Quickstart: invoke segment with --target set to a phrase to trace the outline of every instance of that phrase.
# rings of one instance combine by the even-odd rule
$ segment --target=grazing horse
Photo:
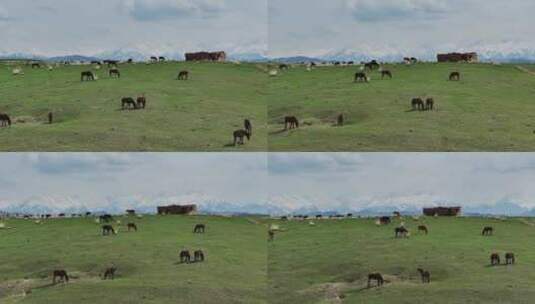
[[[165,57],[161,56],[158,58],[158,62],[159,61],[163,62],[166,61]]]
[[[8,114],[0,113],[0,127],[11,126],[11,120]]]
[[[338,115],[337,118],[337,125],[339,126],[343,126],[344,124],[344,117],[343,113],[342,113]]]
[[[422,282],[423,283],[430,283],[430,275],[429,271],[423,270],[422,268],[418,268],[417,270],[420,274]]]
[[[286,70],[290,67],[286,64],[280,64],[279,67],[280,70]]]
[[[182,250],[180,253],[180,263],[190,263],[191,259],[191,256],[189,251],[187,250]]]
[[[196,224],[194,228],[193,233],[204,233],[205,231],[205,224]]]
[[[53,273],[53,284],[56,284],[56,279],[59,278],[60,282],[69,282],[69,277],[66,271],[64,270],[54,270]]]
[[[177,78],[179,80],[188,80],[189,78],[189,72],[187,71],[180,71]]]
[[[244,139],[246,136],[247,140],[250,140],[250,135],[248,131],[246,130],[237,130],[233,132],[234,144],[234,146],[238,145],[243,145],[244,143]]]
[[[270,229],[268,231],[268,241],[273,241],[274,239],[275,234],[274,230]]]
[[[298,119],[294,116],[286,116],[285,119],[285,130],[290,129],[299,128],[299,123]]]
[[[134,108],[132,109],[137,109],[137,105],[133,98],[129,97],[124,97],[126,98],[122,98],[121,102],[123,111],[125,109]]]
[[[387,70],[382,70],[381,73],[381,79],[384,79],[385,75],[387,77],[389,77],[389,79],[392,79],[392,75],[391,71]]]
[[[108,268],[107,268],[104,273],[103,280],[105,280],[109,279],[114,280],[114,276],[117,269],[113,266]]]
[[[244,129],[248,132],[249,136],[252,136],[252,125],[249,119],[245,119],[244,122]]]
[[[128,231],[130,231],[132,228],[136,233],[137,231],[137,225],[134,223],[128,223],[127,226]]]
[[[422,231],[423,232],[427,235],[428,234],[428,230],[427,226],[423,225],[419,225],[418,227],[418,231]]]
[[[391,218],[387,216],[383,216],[379,218],[379,223],[382,225],[386,224],[390,224],[391,220]]]
[[[205,258],[204,255],[203,251],[201,250],[196,250],[194,253],[194,262],[203,262]]]
[[[461,76],[460,73],[461,72],[452,72],[451,74],[450,72],[449,80],[452,81],[459,81]]]
[[[379,273],[370,273],[368,276],[368,282],[367,287],[370,288],[371,286],[371,281],[374,280],[375,280],[378,287],[383,285],[384,284],[384,280],[381,274]]]
[[[366,74],[367,73],[361,72],[356,72],[354,76],[354,82],[368,82],[368,78]]]
[[[490,257],[491,264],[492,266],[497,265],[501,264],[500,263],[500,258],[498,253],[492,253]]]
[[[54,113],[50,112],[48,114],[48,120],[49,124],[52,124],[53,122],[53,114]]]
[[[514,253],[509,252],[505,254],[506,265],[513,264],[515,264],[515,257]]]
[[[84,71],[82,72],[81,73],[81,81],[93,81],[95,80],[95,76],[94,76],[93,72],[89,71]]]
[[[158,58],[154,56],[151,56],[150,59],[151,61],[156,62],[158,61]]]
[[[413,111],[417,110],[421,110],[420,111],[425,109],[424,103],[422,99],[420,98],[413,98],[411,102],[412,108]]]
[[[38,63],[32,63],[31,68],[32,66],[32,69],[36,68],[40,68],[40,64]]]
[[[146,99],[144,95],[140,96],[139,96],[136,101],[137,105],[137,108],[140,109],[145,109],[146,105]]]
[[[110,225],[103,225],[102,228],[102,234],[103,236],[110,235],[110,232],[113,235],[117,234],[114,228]]]
[[[120,78],[121,76],[120,71],[116,68],[114,68],[109,70],[109,77],[115,77]]]
[[[425,109],[428,110],[433,110],[434,104],[434,99],[432,98],[427,98],[425,104]]]
[[[488,236],[493,235],[493,227],[487,226],[483,228],[482,233],[483,236]]]
[[[402,227],[396,227],[395,230],[395,238],[403,237],[407,237],[409,232],[405,227],[401,226]]]

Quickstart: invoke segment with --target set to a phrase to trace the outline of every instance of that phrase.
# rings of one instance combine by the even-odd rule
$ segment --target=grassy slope
[[[308,72],[303,68],[294,68],[270,79],[269,90],[270,94],[268,120],[270,134],[268,147],[273,151],[487,151],[532,151],[535,147],[535,104],[532,99],[535,94],[535,76],[519,70],[514,65],[466,64],[420,64],[412,66],[397,65],[386,67],[394,73],[394,79],[381,81],[378,72],[371,73],[372,81],[368,84],[355,84],[351,81],[357,67],[324,67]],[[433,95],[438,111],[432,112],[409,112],[411,97]],[[290,132],[280,132],[284,115],[295,115],[306,123],[301,129]],[[336,115],[342,112],[346,115],[347,125],[343,127],[332,127]],[[462,72],[463,80],[459,82],[447,82],[448,73],[455,70]]]
[[[9,151],[223,151],[266,150],[266,110],[265,93],[266,89],[265,74],[254,64],[245,64],[180,63],[120,65],[122,76],[120,80],[107,78],[105,68],[97,72],[100,81],[80,83],[80,71],[92,68],[87,66],[67,66],[53,70],[24,68],[25,76],[12,77],[10,66],[0,64],[0,112],[6,112],[15,117],[25,119],[27,123],[17,123],[11,128],[0,129],[0,150]],[[244,118],[251,118],[254,128],[254,138],[243,147],[226,147],[232,140],[232,131],[242,127]],[[120,111],[120,99],[125,96],[134,96],[144,92],[148,99],[148,108],[143,111]],[[191,80],[184,82],[176,80],[177,72],[183,69],[191,70]],[[51,125],[45,124],[47,113],[51,110],[55,112],[58,123]]]
[[[165,217],[149,216],[135,220],[140,230],[136,233],[124,232],[124,226],[117,236],[106,237],[100,236],[99,225],[92,219],[77,219],[51,220],[39,226],[32,221],[11,220],[6,223],[16,229],[0,230],[0,302],[5,303],[184,303],[265,303],[266,267],[265,227],[251,222],[244,218],[190,217],[169,216]],[[207,260],[203,263],[184,265],[177,264],[179,251],[184,247],[192,249],[203,248]],[[50,286],[52,270],[64,267],[71,275],[78,278],[65,285]],[[32,292],[25,297],[2,298],[7,293],[16,293],[13,288],[5,289],[8,284],[20,287],[22,278],[29,278],[28,285],[33,287]],[[113,281],[101,281],[99,275],[112,261],[118,266],[118,277]],[[196,235],[191,232],[195,223],[207,223],[206,235]],[[128,219],[122,219],[125,226]]]
[[[393,230],[398,221],[388,226],[377,227],[373,220],[315,221],[316,226],[309,226],[307,222],[282,222],[278,223],[287,232],[280,232],[268,247],[269,257],[269,282],[273,303],[340,303],[334,297],[344,295],[343,303],[531,303],[535,293],[533,286],[535,278],[535,226],[525,224],[523,219],[509,219],[505,221],[472,218],[438,219],[425,217],[424,221],[431,231],[427,237],[413,232],[418,223],[411,219],[405,219],[405,225],[413,230],[410,239],[393,239]],[[489,267],[489,256],[492,251],[500,252],[503,259],[505,251],[513,251],[517,256],[517,266]],[[390,282],[382,288],[365,289],[367,276],[370,271],[380,271]],[[432,282],[428,285],[421,285],[416,267],[423,267],[431,272]],[[495,229],[495,237],[481,237],[480,232],[484,225],[492,225]]]

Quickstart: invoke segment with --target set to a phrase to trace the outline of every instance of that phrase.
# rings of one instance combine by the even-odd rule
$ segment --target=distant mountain
[[[230,54],[228,55],[228,59],[232,61],[256,62],[265,62],[269,61],[269,58],[257,53],[243,53],[239,54]]]
[[[59,62],[70,61],[68,62],[81,61],[88,62],[93,61],[97,61],[101,60],[100,58],[96,57],[77,55],[70,55],[66,56],[59,56],[46,58],[46,60],[54,62]]]
[[[311,57],[303,56],[294,56],[292,57],[287,57],[271,58],[270,61],[285,63],[291,64],[295,64],[303,62],[309,63],[307,62],[322,62],[326,60]]]

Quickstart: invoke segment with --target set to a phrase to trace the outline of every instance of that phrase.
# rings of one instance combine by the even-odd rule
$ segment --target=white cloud
[[[432,18],[440,14],[447,12],[450,8],[447,1],[441,0],[347,0],[347,6],[351,11],[353,15],[357,20],[364,21],[375,21],[382,22],[391,20],[389,19],[410,18]]]
[[[223,0],[123,0],[120,7],[134,18],[141,21],[147,21],[160,20],[164,18],[177,18],[185,16],[207,16],[219,13],[225,8],[225,4]]]

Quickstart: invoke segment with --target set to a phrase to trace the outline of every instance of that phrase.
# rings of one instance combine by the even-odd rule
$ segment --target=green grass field
[[[535,144],[535,65],[523,65],[524,71],[515,65],[423,63],[409,66],[399,64],[384,66],[394,74],[393,80],[381,80],[378,71],[370,72],[371,82],[367,84],[352,83],[357,67],[318,67],[309,72],[302,66],[283,71],[278,76],[270,78],[268,115],[269,137],[268,144],[270,151],[534,151]],[[430,96],[434,98],[436,110],[431,112],[410,111],[412,97],[423,97]],[[283,131],[283,117],[294,114],[300,121],[302,126],[297,130]],[[451,82],[447,80],[451,71],[461,71],[462,81]],[[347,123],[342,127],[333,126],[339,113],[344,113]]]
[[[169,62],[162,64],[121,64],[119,68],[122,75],[121,79],[109,79],[106,66],[96,72],[99,78],[96,82],[80,82],[80,71],[91,70],[93,66],[60,66],[49,72],[46,68],[32,69],[28,66],[23,66],[24,76],[12,76],[12,70],[16,65],[0,64],[0,112],[8,113],[16,123],[10,128],[0,128],[0,151],[267,151],[266,120],[266,77],[262,67],[254,64]],[[253,138],[243,146],[231,147],[233,131],[243,128],[243,121],[246,117],[253,123]],[[135,97],[142,92],[146,94],[148,104],[146,110],[120,111],[120,98],[128,96]],[[190,70],[190,80],[179,82],[176,78],[180,70]],[[47,115],[50,110],[54,113],[56,123],[47,125]]]
[[[441,218],[423,217],[417,220],[406,216],[402,221],[412,234],[406,239],[394,239],[394,228],[400,224],[400,220],[394,220],[391,225],[377,226],[373,219],[314,220],[314,227],[307,221],[275,222],[283,231],[277,233],[274,241],[268,245],[269,259],[268,271],[270,296],[274,303],[470,303],[532,303],[535,296],[535,221],[531,219],[512,218],[503,220],[476,218]],[[509,251],[515,253],[517,262],[513,267],[503,265],[490,267],[489,257],[492,252],[500,253],[503,264],[504,254]],[[367,275],[371,272],[381,272],[387,282],[380,288],[367,288]],[[422,284],[417,270],[419,266],[431,272],[431,284]],[[480,232],[484,226],[494,226],[494,236],[483,237]],[[429,235],[416,233],[416,227],[424,222],[429,228]]]
[[[140,219],[120,218],[122,224],[117,236],[101,236],[100,227],[93,218],[75,219],[52,219],[37,225],[33,220],[8,220],[3,222],[12,229],[0,229],[0,303],[226,303],[266,303],[267,272],[266,227],[260,224],[253,218],[245,218],[162,216],[146,216]],[[179,251],[184,248],[192,250],[201,249],[205,252],[206,262],[190,264],[179,264]],[[72,280],[66,284],[51,285],[54,269],[66,269]],[[112,262],[117,266],[116,280],[102,280],[99,276]],[[193,234],[192,229],[196,223],[206,223],[206,234]],[[139,232],[126,232],[126,222],[136,222]]]

